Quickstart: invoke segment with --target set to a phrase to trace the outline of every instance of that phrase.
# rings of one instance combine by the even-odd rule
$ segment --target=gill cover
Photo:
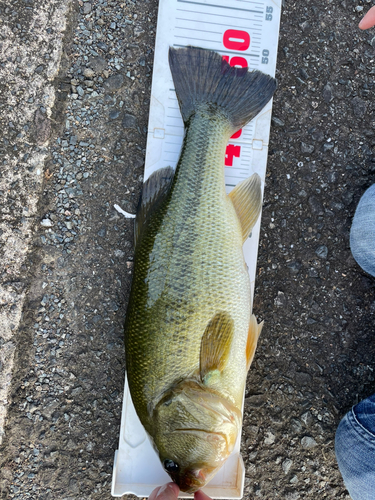
[[[241,424],[242,416],[239,410],[230,402],[198,382],[191,380],[181,383],[166,393],[156,406],[152,414],[153,428],[152,438],[162,463],[171,477],[178,485],[182,491],[193,492],[203,487],[223,464],[233,450]]]

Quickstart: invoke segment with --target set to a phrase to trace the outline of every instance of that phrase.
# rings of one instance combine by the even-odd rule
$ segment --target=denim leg
[[[336,433],[335,448],[338,464],[346,486],[353,500],[375,500],[375,394],[361,402],[350,410],[340,422]]]
[[[375,277],[375,183],[364,193],[358,205],[354,216],[350,234],[350,245],[353,256],[357,262],[365,271]]]

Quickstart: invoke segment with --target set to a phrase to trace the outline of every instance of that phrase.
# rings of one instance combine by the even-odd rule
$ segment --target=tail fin
[[[258,114],[271,98],[277,86],[275,79],[257,70],[250,72],[245,68],[238,68],[232,67],[217,53],[209,50],[193,47],[188,47],[180,49],[169,48],[169,61],[178,100],[184,122],[186,123],[194,112],[199,104],[214,104],[221,108],[227,115],[236,131],[254,118]]]

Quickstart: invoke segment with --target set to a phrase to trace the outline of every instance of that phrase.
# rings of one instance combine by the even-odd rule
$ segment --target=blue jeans
[[[356,210],[353,221],[350,234],[350,245],[353,256],[357,262],[365,271],[375,277],[375,183],[372,186],[368,188],[361,198]]]
[[[341,421],[336,432],[335,448],[338,464],[346,486],[353,500],[375,500],[375,394],[353,407],[351,411],[347,413]],[[375,185],[372,185],[364,194],[359,203],[354,217],[350,235],[350,243],[353,256],[359,265],[368,273],[375,277]]]
[[[341,421],[336,432],[335,448],[337,461],[346,486],[353,500],[375,500],[375,393],[352,408]]]

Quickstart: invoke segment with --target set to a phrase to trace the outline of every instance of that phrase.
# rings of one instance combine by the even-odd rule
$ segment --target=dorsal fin
[[[174,171],[172,167],[166,167],[156,171],[145,181],[138,207],[134,229],[135,247],[139,240],[143,230],[146,225],[151,215],[161,204],[164,201],[170,190],[174,175]]]
[[[209,321],[202,338],[200,356],[200,376],[203,383],[208,374],[215,371],[222,372],[226,365],[230,350],[234,332],[234,322],[230,315],[226,312],[219,312]]]
[[[263,325],[262,321],[259,325],[254,314],[252,314],[250,320],[246,349],[247,370],[249,370],[251,364],[254,357],[255,352],[257,345],[258,339],[260,335]]]
[[[242,227],[243,243],[249,237],[250,233],[258,218],[261,210],[262,202],[261,180],[258,174],[254,173],[250,178],[246,179],[240,183],[230,192],[229,196],[232,201]]]

